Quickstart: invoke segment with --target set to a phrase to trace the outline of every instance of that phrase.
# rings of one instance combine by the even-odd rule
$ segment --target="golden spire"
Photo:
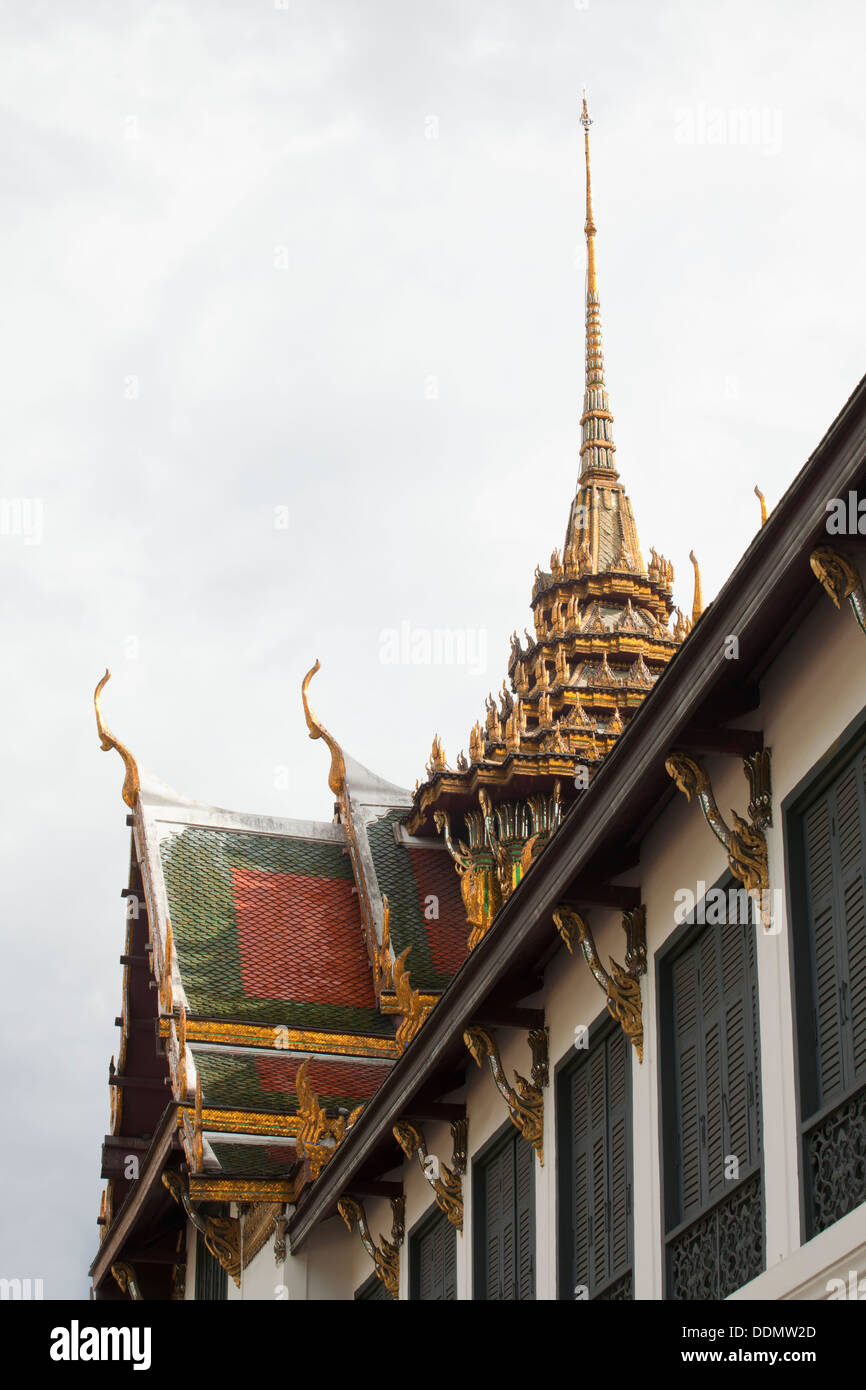
[[[595,238],[597,230],[593,220],[589,139],[589,127],[593,123],[588,114],[586,92],[584,87],[582,114],[580,120],[585,132],[586,197],[586,213],[585,232],[587,239],[588,258],[587,263],[587,296],[597,297],[597,275],[595,257]]]
[[[591,169],[589,141],[589,128],[592,123],[588,113],[586,94],[584,90],[581,120],[585,138],[586,186],[586,211],[585,232],[587,243],[586,318],[586,371],[583,415],[581,419],[582,439],[580,453],[582,461],[582,481],[589,472],[602,469],[607,483],[617,476],[614,463],[615,448],[612,435],[612,418],[609,399],[605,388],[599,296],[595,249],[596,228],[592,204]]]

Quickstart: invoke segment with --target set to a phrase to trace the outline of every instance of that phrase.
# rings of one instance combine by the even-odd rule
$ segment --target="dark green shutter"
[[[590,1070],[585,1062],[576,1068],[571,1078],[570,1094],[572,1151],[571,1155],[573,1224],[571,1236],[575,1257],[573,1289],[580,1286],[590,1289],[590,1264],[592,1240],[591,1144],[592,1136],[589,1099],[590,1091],[589,1082]]]
[[[425,1301],[456,1300],[456,1230],[441,1211],[437,1211],[417,1237],[413,1237],[411,1258],[417,1265],[413,1297]]]
[[[197,1235],[195,1269],[195,1301],[218,1301],[227,1299],[227,1272],[206,1246],[202,1233],[198,1231]]]
[[[745,1177],[758,1164],[760,1149],[759,1123],[758,1030],[755,931],[747,901],[729,893],[726,924],[706,924],[697,941],[674,961],[672,968],[674,1071],[677,1121],[673,1155],[678,1175],[678,1207],[675,1226],[718,1202],[739,1178]],[[727,1168],[730,1158],[737,1159],[737,1170]]]
[[[590,1298],[629,1271],[631,1256],[631,1175],[630,1106],[628,1041],[619,1029],[596,1044],[588,1055],[575,1063],[566,1077],[563,1099],[568,1111],[567,1143],[563,1153],[563,1214],[570,1211],[570,1222],[561,1237],[569,1242],[573,1260],[563,1266],[562,1297],[574,1297],[578,1286],[586,1289]]]
[[[535,1298],[534,1262],[534,1149],[517,1132],[508,1136],[480,1166],[478,1194],[481,1224],[477,1234],[476,1249],[476,1296],[489,1300],[531,1300]]]
[[[514,1292],[509,1296],[522,1301],[532,1300],[534,1296],[534,1243],[533,1198],[535,1151],[529,1143],[519,1137],[514,1145],[515,1173],[515,1273]]]
[[[866,1077],[866,870],[864,770],[864,753],[847,767],[805,813],[803,825],[809,922],[811,927],[813,1004],[812,1017],[818,1086],[815,1107],[820,1109],[848,1092]]]
[[[608,1150],[610,1230],[609,1235],[609,1278],[618,1279],[629,1269],[631,1262],[631,1137],[630,1133],[629,1042],[618,1030],[606,1043],[608,1082],[609,1143]]]

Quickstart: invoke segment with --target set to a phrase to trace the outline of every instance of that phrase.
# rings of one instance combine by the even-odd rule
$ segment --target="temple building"
[[[858,526],[840,533],[834,501],[866,489],[866,381],[860,385],[769,517],[762,501],[756,538],[705,612],[697,559],[690,616],[674,605],[672,563],[653,548],[646,559],[618,467],[603,357],[586,100],[586,368],[578,478],[562,541],[531,587],[532,631],[513,637],[502,684],[451,767],[438,736],[413,792],[390,784],[353,759],[313,712],[310,665],[298,702],[311,738],[322,741],[335,817],[318,823],[227,811],[182,797],[146,774],[104,721],[105,672],[93,696],[101,748],[121,755],[130,843],[118,1050],[109,1067],[110,1119],[102,1150],[103,1193],[91,1294],[98,1299],[761,1299],[842,1297],[866,1270],[866,600]]]

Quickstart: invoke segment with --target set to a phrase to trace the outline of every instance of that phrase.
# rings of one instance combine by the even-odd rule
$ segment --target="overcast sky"
[[[86,1270],[97,1248],[100,1145],[108,1124],[107,1059],[116,1051],[128,845],[120,759],[98,749],[92,689],[108,664],[105,718],[142,764],[185,795],[237,810],[330,819],[326,748],[308,740],[299,697],[302,674],[320,657],[313,704],[348,752],[392,781],[412,787],[438,731],[452,763],[505,671],[509,632],[529,625],[532,572],[562,542],[577,471],[583,368],[583,182],[580,86],[589,87],[602,322],[620,471],[632,500],[645,557],[651,544],[675,562],[677,602],[691,609],[690,546],[699,554],[709,600],[759,527],[756,482],[775,504],[865,371],[863,0],[689,0],[241,0],[5,2],[0,20],[3,499],[1,528],[4,1010],[1,1276],[43,1278],[46,1297],[87,1296]],[[382,661],[386,631],[462,632],[474,659],[462,667]]]

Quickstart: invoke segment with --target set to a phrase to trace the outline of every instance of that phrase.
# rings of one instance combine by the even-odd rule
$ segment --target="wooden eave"
[[[815,603],[830,603],[810,569],[809,554],[815,545],[826,542],[827,501],[866,486],[866,382],[864,378],[747,550],[719,594],[695,626],[604,761],[590,786],[571,807],[558,830],[497,916],[496,921],[453,978],[437,1006],[314,1185],[302,1195],[288,1228],[293,1252],[301,1247],[318,1221],[332,1213],[341,1194],[365,1178],[373,1178],[402,1161],[391,1130],[421,1092],[432,1099],[458,1087],[468,1061],[462,1030],[484,1009],[485,999],[510,990],[514,1003],[527,994],[526,976],[536,973],[559,946],[550,914],[579,878],[594,879],[625,850],[634,849],[676,789],[663,766],[667,754],[687,727],[716,727],[756,706],[758,681]],[[733,632],[739,636],[740,660],[725,659],[725,638]],[[859,549],[856,537],[840,539],[840,549]]]
[[[179,1150],[176,1103],[170,1102],[165,1108],[141,1165],[140,1177],[131,1189],[107,1231],[89,1271],[95,1289],[109,1275],[112,1264],[122,1258],[125,1244],[136,1229],[145,1230],[162,1214],[173,1206],[172,1198],[161,1182],[162,1173],[166,1167],[177,1166],[171,1159]]]

